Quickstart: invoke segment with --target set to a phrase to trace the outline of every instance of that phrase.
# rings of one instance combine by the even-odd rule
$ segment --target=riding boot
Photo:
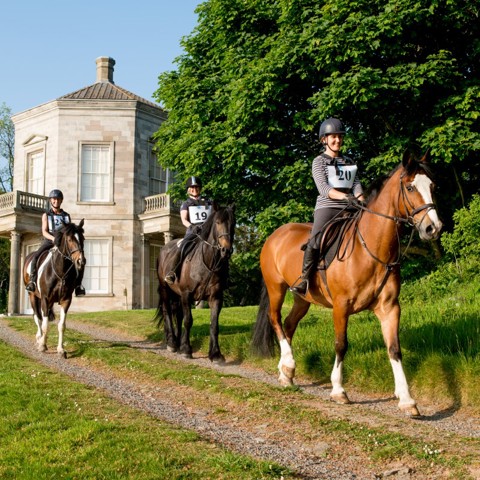
[[[33,271],[30,277],[29,281],[25,288],[29,292],[35,292],[36,288],[36,271],[34,274]]]
[[[36,260],[32,261],[31,270],[29,281],[25,288],[29,292],[35,292],[36,288],[37,275],[36,264]]]
[[[75,294],[77,297],[80,296],[85,296],[86,294],[85,288],[83,287],[82,283],[84,272],[84,270],[81,270],[77,278],[77,284],[75,287]]]
[[[85,296],[86,292],[84,287],[81,285],[79,285],[75,287],[75,294],[77,297],[80,296]]]
[[[302,295],[305,295],[308,288],[309,280],[313,271],[316,269],[319,258],[320,251],[316,248],[314,248],[309,245],[307,245],[304,255],[303,262],[301,280],[298,285],[293,285],[290,289],[291,292]]]
[[[164,278],[165,282],[170,285],[174,284],[177,278],[177,273],[180,262],[180,254],[181,252],[179,248],[177,252],[176,252],[172,263],[174,266],[171,271],[168,272]]]

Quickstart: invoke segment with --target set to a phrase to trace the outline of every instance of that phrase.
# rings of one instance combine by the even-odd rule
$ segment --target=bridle
[[[430,210],[436,209],[435,203],[427,203],[415,208],[409,199],[407,193],[408,189],[402,181],[407,173],[400,174],[400,184],[399,195],[396,207],[396,215],[392,216],[371,210],[367,206],[360,204],[354,205],[358,210],[358,214],[355,220],[354,232],[358,235],[360,242],[368,254],[377,262],[384,266],[386,270],[384,277],[377,290],[375,297],[379,294],[385,284],[390,273],[392,271],[401,264],[401,260],[405,257],[414,235],[414,230],[412,230],[407,246],[402,253],[399,248],[397,258],[392,262],[386,262],[377,257],[368,247],[365,240],[358,227],[359,221],[364,211],[393,221],[398,225],[402,223],[413,227],[417,230]],[[400,198],[403,202],[406,214],[405,216],[400,216],[399,208]],[[415,223],[414,218],[421,211],[426,211],[419,222]],[[398,245],[400,245],[400,232],[398,227],[396,231]],[[351,241],[348,239],[347,244]],[[348,250],[345,247],[345,252]]]
[[[78,248],[71,250],[70,249],[67,243],[66,235],[63,233],[61,242],[63,248],[61,249],[55,245],[52,249],[53,254],[57,254],[61,256],[64,260],[68,260],[71,264],[68,269],[64,272],[63,276],[60,276],[55,269],[55,267],[52,254],[51,260],[51,264],[52,270],[57,278],[63,282],[66,277],[75,264],[75,260],[73,260],[72,255],[77,252],[81,252],[82,255],[84,255],[84,251],[79,241],[77,241]]]

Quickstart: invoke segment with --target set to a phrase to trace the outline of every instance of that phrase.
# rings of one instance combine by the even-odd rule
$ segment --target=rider
[[[188,197],[181,205],[180,210],[180,215],[182,223],[187,229],[184,242],[192,240],[200,233],[201,227],[206,221],[212,210],[212,201],[207,199],[201,195],[202,182],[199,177],[191,176],[186,180],[186,186]],[[165,277],[165,282],[171,285],[176,281],[176,274],[181,264],[181,248],[178,248],[172,263],[173,268]]]
[[[70,215],[61,208],[64,196],[61,190],[53,189],[49,195],[50,207],[47,212],[42,215],[42,234],[44,238],[43,242],[39,248],[32,257],[30,269],[31,268],[30,280],[25,289],[30,292],[35,292],[37,277],[37,262],[41,254],[54,246],[54,233],[62,228],[66,224],[71,223]],[[75,291],[76,296],[84,296],[86,292],[82,284],[83,270],[77,278],[77,285]]]
[[[350,204],[357,201],[364,202],[363,190],[357,174],[357,167],[351,159],[340,153],[345,133],[345,129],[341,121],[336,118],[328,118],[320,125],[319,136],[320,140],[325,149],[322,153],[313,160],[312,167],[312,174],[319,193],[315,206],[313,227],[304,254],[300,283],[291,287],[291,291],[304,296],[308,288],[309,277],[316,268],[320,255],[320,242],[325,224],[336,216]]]

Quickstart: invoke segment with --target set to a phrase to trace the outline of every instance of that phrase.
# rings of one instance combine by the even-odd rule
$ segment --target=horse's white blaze
[[[343,362],[338,362],[337,358],[335,358],[335,363],[331,375],[332,390],[331,395],[343,394],[345,391],[343,387]]]
[[[434,203],[432,195],[431,190],[432,181],[425,175],[417,174],[413,180],[412,184],[417,190],[423,198],[425,204]],[[429,209],[427,214],[434,225],[438,229],[440,229],[442,225],[437,213],[436,209]]]
[[[399,360],[390,359],[394,376],[395,386],[395,395],[399,400],[399,406],[413,406],[417,404],[410,395],[408,386],[406,378],[403,369],[401,361]]]

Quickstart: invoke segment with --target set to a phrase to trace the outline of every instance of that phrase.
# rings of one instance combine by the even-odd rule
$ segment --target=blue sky
[[[197,24],[197,15],[193,12],[201,0],[84,0],[80,2],[69,0],[9,0],[0,6],[0,33],[2,40],[2,66],[0,70],[0,104],[5,103],[15,113],[37,106],[94,83],[96,79],[96,57],[107,56],[115,58],[114,83],[149,100],[157,87],[159,74],[165,71],[176,70],[174,59],[182,53],[180,42],[181,38],[190,34]]]

